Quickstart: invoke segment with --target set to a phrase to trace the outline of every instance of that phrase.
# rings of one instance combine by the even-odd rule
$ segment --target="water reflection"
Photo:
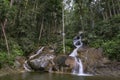
[[[15,74],[11,74],[4,76],[0,77],[0,80],[120,80],[120,77],[115,77],[111,76],[107,77],[109,76],[80,76],[68,74],[62,74],[48,73],[42,73],[36,72],[38,73],[34,72],[29,72],[31,73],[26,72],[25,73]]]

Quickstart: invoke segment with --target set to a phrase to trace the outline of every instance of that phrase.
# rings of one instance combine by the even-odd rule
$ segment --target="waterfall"
[[[75,66],[72,71],[73,74],[81,75],[85,74],[83,72],[83,67],[82,62],[80,58],[77,58],[77,54],[78,56],[77,51],[77,50],[83,46],[83,44],[81,40],[81,34],[83,33],[80,33],[80,35],[75,37],[73,41],[74,46],[76,47],[73,51],[69,56],[71,56],[75,58]]]

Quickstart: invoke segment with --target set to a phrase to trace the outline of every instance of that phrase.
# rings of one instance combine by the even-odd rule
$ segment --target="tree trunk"
[[[105,20],[104,10],[101,10],[101,15],[102,13],[103,20]],[[98,2],[99,6],[99,9],[103,8],[101,6],[101,1]]]
[[[1,23],[3,35],[4,35],[5,41],[6,46],[8,55],[10,55],[8,42],[6,35],[5,28],[7,21],[7,19],[4,19],[6,20],[2,23]]]
[[[83,23],[84,25],[83,21],[84,22],[82,14],[83,13],[82,8],[82,3],[78,1],[78,3],[77,1],[79,9],[79,13],[80,17],[79,15],[80,19],[80,21],[82,28],[81,26],[83,33],[84,31],[84,27]]]
[[[44,17],[43,15],[41,26],[39,36],[39,41],[40,41],[43,28],[44,22]]]
[[[65,55],[65,32],[64,28],[65,30],[64,23],[64,8],[63,6],[62,12],[62,16],[63,28],[63,34],[62,32],[63,38],[63,52]]]
[[[25,9],[26,9],[28,4],[28,0],[24,0],[26,1],[25,5]]]
[[[8,55],[10,56],[10,54],[8,42],[5,30],[5,26],[6,26],[8,19],[7,21],[7,17],[4,21],[5,22],[1,22],[1,25],[3,34],[5,41],[6,46]],[[10,9],[12,7],[14,0],[11,0],[10,3]]]
[[[114,16],[115,14],[116,16],[115,7],[113,0],[112,0],[112,4]]]
[[[106,20],[104,12],[102,11],[103,20]]]
[[[55,30],[54,28],[55,32],[53,33],[56,33],[57,27],[56,23],[57,25],[57,21],[56,12],[54,12],[54,26]]]
[[[92,15],[90,16],[92,24],[91,23],[92,29],[93,32],[94,30],[93,31],[94,28],[94,23],[95,25],[94,18],[94,13],[91,7],[90,6],[90,11]]]
[[[12,7],[14,0],[11,0],[10,5],[10,7]]]
[[[119,12],[120,14],[120,1],[118,0],[118,2]]]
[[[120,1],[118,0],[116,1],[118,9],[117,8],[117,13],[119,16],[120,12]]]
[[[111,9],[110,6],[110,2],[106,3],[108,4],[108,8],[110,17],[112,17]]]
[[[108,20],[108,15],[106,10],[105,15],[105,20]]]

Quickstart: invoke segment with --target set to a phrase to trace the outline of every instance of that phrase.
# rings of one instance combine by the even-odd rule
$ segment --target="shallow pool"
[[[120,80],[120,77],[108,76],[80,76],[69,74],[65,74],[51,73],[47,73],[33,72],[25,72],[23,73],[15,74],[11,74],[3,76],[0,77],[0,80]]]

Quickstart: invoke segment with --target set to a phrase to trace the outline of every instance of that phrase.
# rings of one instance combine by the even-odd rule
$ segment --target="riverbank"
[[[112,71],[111,69],[100,68],[102,69],[97,70],[97,73],[92,75],[94,76],[94,75],[103,76],[108,76],[119,77],[120,75],[120,70],[116,70]],[[6,75],[13,74],[24,73],[26,71],[19,69],[14,69],[8,68],[10,69],[7,68],[3,68],[5,69],[0,69],[0,77]],[[56,72],[51,72],[57,74],[72,74],[70,73]],[[93,74],[89,74],[91,75]]]
[[[3,67],[5,68],[0,69],[0,77],[5,75],[12,74],[21,73],[25,71],[22,69],[17,69],[9,67]]]
[[[110,76],[119,77],[120,75],[120,62],[113,62],[111,63],[104,65],[106,66],[101,66],[96,68],[95,72],[93,72],[93,75],[106,76]],[[6,75],[12,74],[23,73],[25,72],[25,70],[21,68],[15,69],[16,68],[5,66],[7,67],[5,67],[1,69],[0,70],[0,77]],[[51,73],[62,74],[69,74],[71,73],[57,72],[53,72]],[[91,74],[91,73],[90,72],[90,74]]]

